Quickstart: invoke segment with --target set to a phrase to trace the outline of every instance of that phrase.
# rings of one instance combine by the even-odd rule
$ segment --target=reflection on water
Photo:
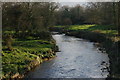
[[[56,41],[60,51],[62,52],[57,52],[57,57],[55,59],[48,61],[47,61],[43,63],[39,66],[33,71],[28,74],[27,77],[32,78],[105,78],[109,74],[107,70],[102,71],[104,70],[101,69],[106,69],[106,66],[109,66],[109,59],[107,54],[104,54],[99,51],[93,44],[92,42],[85,41],[85,40],[68,36],[66,36],[62,34],[55,34],[57,35],[53,35],[53,37]]]

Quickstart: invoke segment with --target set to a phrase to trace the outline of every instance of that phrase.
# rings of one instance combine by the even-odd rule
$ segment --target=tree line
[[[92,24],[113,25],[116,28],[114,29],[119,29],[120,21],[120,2],[94,2],[87,3],[87,5],[83,7],[84,6],[78,5],[71,7],[67,6],[59,7],[59,4],[54,2],[31,2],[33,3],[25,2],[15,2],[13,3],[2,3],[2,19],[3,33],[5,29],[10,30],[15,30],[16,34],[19,36],[25,37],[27,35],[40,32],[43,31],[48,31],[49,27],[51,27],[55,25],[67,25]]]
[[[120,22],[120,2],[96,2],[92,3],[94,2],[90,2],[84,7],[80,5],[77,5],[73,7],[65,6],[61,7],[56,13],[56,25],[72,25],[70,24],[74,25],[79,24],[77,25],[82,24],[93,24],[108,25],[113,25],[117,30]]]
[[[51,36],[49,30],[48,31],[49,27],[49,26],[53,26],[55,21],[54,22],[55,17],[54,19],[54,14],[55,10],[59,7],[58,6],[56,3],[52,2],[53,3],[47,2],[38,2],[40,3],[35,2],[29,3],[31,2],[4,2],[6,3],[2,3],[2,31],[3,45],[6,45],[7,49],[12,50],[14,49],[12,47],[13,39],[23,40],[27,40],[31,38],[34,39],[38,39],[51,40]]]
[[[13,2],[15,3],[3,3],[2,6],[2,19],[3,33],[6,30],[14,30],[17,35],[18,36],[25,37],[27,35],[41,32],[42,31],[48,31],[48,28],[49,26],[53,26],[54,22],[54,11],[57,9],[58,5],[53,2],[52,3],[46,2],[41,2],[37,3],[37,2],[32,3],[24,2],[19,2],[17,3]]]

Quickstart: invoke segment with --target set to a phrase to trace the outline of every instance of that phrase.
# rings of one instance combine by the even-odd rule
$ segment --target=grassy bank
[[[54,26],[51,30],[62,32],[67,32],[65,31],[71,32],[69,31],[73,32],[71,31],[77,32],[81,31],[82,32],[88,32],[99,33],[106,36],[107,37],[113,40],[114,41],[119,41],[120,39],[120,37],[118,35],[118,30],[116,30],[114,26],[106,25],[97,25],[93,24],[95,25],[73,25],[65,27],[66,26]]]
[[[41,63],[46,60],[48,60],[55,57],[55,52],[57,49],[55,43],[55,42],[52,38],[51,36],[51,40],[43,39],[38,38],[40,39],[37,38],[39,37],[28,36],[30,37],[25,38],[27,39],[14,38],[12,46],[13,48],[13,50],[9,50],[7,49],[5,44],[3,40],[2,56],[2,78],[9,78],[24,77],[25,74],[31,70],[35,68],[35,66],[39,65]]]
[[[107,53],[108,53],[110,60],[110,77],[116,78],[120,78],[120,54],[118,50],[120,50],[118,46],[118,45],[120,42],[120,38],[118,34],[118,31],[113,27],[115,26],[103,25],[73,25],[65,27],[63,26],[56,26],[50,29],[50,30],[55,31],[57,31],[61,33],[65,33],[67,35],[74,36],[79,38],[83,38],[89,40],[93,42],[100,43],[96,45],[100,47],[100,50],[105,50],[106,52]]]

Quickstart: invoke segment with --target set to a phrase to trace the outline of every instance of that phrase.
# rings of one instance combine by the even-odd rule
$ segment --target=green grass
[[[14,75],[16,73],[20,73],[21,74],[28,70],[28,65],[31,61],[36,59],[37,55],[31,54],[29,54],[18,49],[13,50],[15,51],[3,51],[2,54],[2,69],[3,67],[2,71],[2,75],[6,77],[6,78],[10,78],[10,76]]]
[[[37,48],[35,47],[42,48],[47,48],[45,47],[50,48],[53,46],[50,44],[53,44],[48,41],[40,40],[28,40],[26,41],[14,41],[16,42],[12,45],[16,47],[19,46],[19,47],[22,46],[20,47],[33,48]]]
[[[108,25],[98,25],[92,24],[94,25],[72,25],[67,28],[69,30],[77,30],[75,31],[80,30],[84,30],[96,32],[106,34],[108,34],[113,35],[111,34],[115,35],[118,34],[118,31],[114,29],[114,26]],[[57,27],[65,27],[63,26],[54,26]]]
[[[2,76],[6,78],[9,78],[16,73],[23,74],[25,72],[30,70],[31,69],[29,64],[33,61],[36,60],[37,57],[39,57],[39,61],[42,62],[44,58],[51,58],[55,56],[51,53],[50,54],[50,50],[51,52],[54,46],[54,43],[50,42],[51,41],[39,40],[29,40],[19,41],[16,39],[13,44],[13,49],[14,47],[13,51],[10,51],[6,50],[5,46],[3,44],[2,57],[2,65],[3,67],[2,72]]]
[[[56,27],[65,27],[61,25],[57,25],[59,26],[53,26]]]
[[[14,34],[16,32],[14,31],[4,31],[4,33],[9,34]]]
[[[116,30],[93,30],[93,32],[97,32],[109,35],[118,35],[118,31]]]
[[[14,43],[14,47],[15,47],[24,51],[24,50],[28,51],[32,53],[33,52],[37,52],[35,53],[40,52],[45,52],[51,50],[54,46],[54,44],[48,41],[40,40],[29,40],[27,41],[17,41]]]
[[[96,32],[105,34],[109,34],[111,35],[114,34],[112,35],[118,34],[118,31],[113,29],[113,26],[105,25],[73,25],[69,27],[69,30],[86,30]]]
[[[81,30],[86,31],[96,32],[99,33],[104,34],[110,38],[114,41],[119,41],[120,39],[120,37],[116,36],[118,37],[115,36],[118,35],[118,30],[115,30],[114,26],[108,25],[98,25],[94,24],[92,25],[72,25],[68,27],[65,28],[65,29],[77,31]],[[54,26],[57,27],[64,27],[62,26]]]
[[[82,30],[87,29],[96,25],[71,25],[69,28],[69,30]]]

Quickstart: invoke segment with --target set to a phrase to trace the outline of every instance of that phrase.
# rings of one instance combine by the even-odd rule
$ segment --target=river
[[[27,78],[106,78],[109,73],[107,69],[106,70],[106,66],[109,67],[109,59],[107,54],[103,53],[96,47],[95,46],[93,42],[90,42],[86,40],[69,36],[67,36],[63,34],[56,34],[51,36],[55,39],[60,51],[61,52],[57,52],[57,57],[52,60],[48,61],[46,61],[37,67],[32,71],[28,73]]]

